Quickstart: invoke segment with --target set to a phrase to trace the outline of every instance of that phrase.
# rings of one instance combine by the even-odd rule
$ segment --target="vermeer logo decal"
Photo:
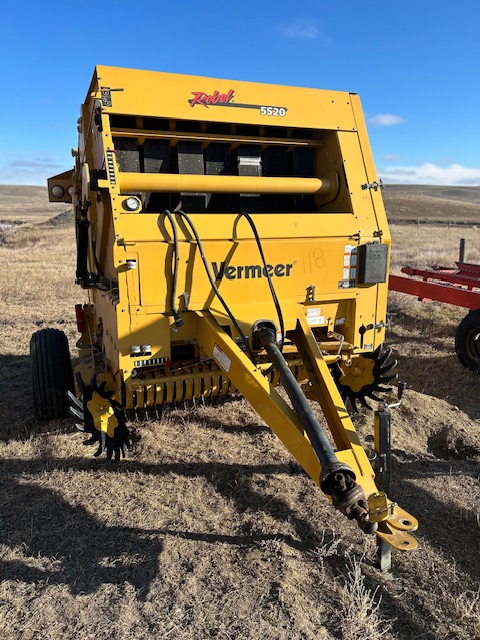
[[[258,265],[226,266],[225,262],[218,263],[212,262],[215,279],[220,280],[225,276],[228,280],[258,278],[271,276],[284,277],[289,277],[293,265],[292,263],[284,264],[280,263],[276,265],[267,264],[265,267]]]
[[[196,105],[201,105],[207,108],[215,105],[224,106],[230,104],[234,97],[234,90],[230,89],[226,94],[222,94],[218,91],[216,91],[211,95],[207,94],[203,92],[192,92],[194,98],[189,100],[190,106],[193,107]]]

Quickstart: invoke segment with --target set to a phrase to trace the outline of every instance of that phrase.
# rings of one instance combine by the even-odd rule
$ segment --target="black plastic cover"
[[[385,283],[387,275],[388,253],[388,245],[379,243],[368,243],[358,247],[359,260],[358,279],[358,284],[372,284]]]

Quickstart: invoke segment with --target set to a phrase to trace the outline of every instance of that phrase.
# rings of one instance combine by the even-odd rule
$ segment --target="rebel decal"
[[[212,95],[202,92],[192,92],[194,98],[189,100],[190,106],[192,107],[199,105],[209,108],[209,106],[217,106],[215,105],[224,106],[230,104],[234,97],[234,90],[230,89],[227,93],[223,94],[216,90]]]
[[[282,117],[286,115],[287,109],[286,107],[267,106],[263,105],[238,103],[234,100],[235,96],[234,89],[230,89],[226,94],[216,90],[211,94],[200,91],[192,91],[193,98],[189,98],[188,102],[192,108],[196,106],[201,106],[205,108],[216,107],[222,107],[245,108],[258,110],[262,116],[278,116]]]

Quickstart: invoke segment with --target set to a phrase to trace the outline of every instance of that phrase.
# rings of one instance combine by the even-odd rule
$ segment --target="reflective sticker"
[[[325,324],[325,317],[321,315],[321,309],[317,307],[309,307],[306,312],[306,316],[307,322],[309,326],[317,325],[321,325]]]
[[[346,320],[345,318],[339,318],[335,320],[335,326],[340,325],[341,325],[345,324]]]
[[[216,343],[213,350],[213,355],[222,369],[228,373],[231,365],[231,361],[228,357]]]
[[[242,166],[257,166],[257,167],[261,165],[261,158],[259,157],[241,156],[240,155],[238,159],[238,163]]]

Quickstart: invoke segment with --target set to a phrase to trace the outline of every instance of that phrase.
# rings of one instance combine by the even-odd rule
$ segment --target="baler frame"
[[[71,412],[79,430],[91,433],[88,444],[98,443],[97,456],[107,451],[107,460],[120,459],[130,445],[124,412],[240,390],[339,511],[396,549],[413,549],[418,545],[410,533],[419,523],[375,487],[375,474],[344,403],[377,399],[394,364],[382,347],[386,323],[387,275],[390,237],[359,99],[355,94],[242,83],[230,88],[230,81],[103,67],[97,67],[79,121],[79,147],[74,152],[75,168],[49,180],[50,199],[74,204],[77,233],[77,283],[88,291],[89,303],[77,308],[79,361],[75,368],[76,392],[69,394]],[[319,403],[333,439],[328,438],[305,396]],[[281,380],[292,406],[274,388]],[[270,107],[258,103],[260,93],[268,103],[286,106]],[[192,90],[205,85],[206,93]]]

